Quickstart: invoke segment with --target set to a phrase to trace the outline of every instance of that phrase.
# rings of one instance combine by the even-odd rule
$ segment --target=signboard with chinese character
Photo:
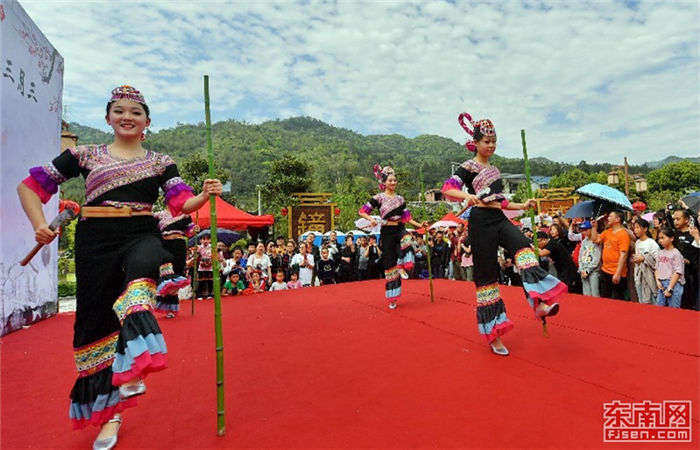
[[[318,204],[314,205],[301,205],[289,207],[289,236],[296,240],[300,236],[307,231],[314,231],[324,233],[333,229],[334,223],[334,204]]]
[[[537,205],[537,209],[539,213],[545,212],[550,215],[554,215],[558,212],[565,214],[576,202],[576,198],[570,197],[572,198],[558,199],[536,199]]]
[[[42,249],[26,267],[20,267],[19,262],[35,245],[33,228],[23,212],[16,191],[17,184],[27,176],[30,167],[48,164],[60,150],[63,73],[63,59],[16,0],[0,0],[0,131],[2,138],[0,142],[0,232],[0,317],[1,335],[57,313],[57,240]],[[58,196],[54,196],[42,209],[50,221],[58,212]]]

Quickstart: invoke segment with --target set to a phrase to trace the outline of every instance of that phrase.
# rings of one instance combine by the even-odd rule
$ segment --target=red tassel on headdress
[[[482,119],[478,121],[474,121],[471,115],[463,111],[458,117],[458,121],[461,126],[470,136],[474,137],[474,129],[478,126],[482,135],[492,136],[496,136],[495,129],[492,122],[488,119]],[[476,142],[472,139],[465,143],[465,147],[472,152],[476,152]],[[470,122],[469,125],[464,121],[465,118]],[[470,130],[470,124],[472,128]]]

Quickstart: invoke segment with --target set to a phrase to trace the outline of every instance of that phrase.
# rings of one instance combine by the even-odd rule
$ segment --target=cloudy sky
[[[493,119],[499,136],[499,154],[511,157],[521,156],[520,128],[526,129],[530,156],[544,156],[558,161],[621,162],[625,155],[633,165],[671,155],[698,156],[700,141],[699,3],[695,0],[653,1],[565,1],[392,1],[286,2],[164,1],[132,2],[19,0],[27,12],[65,59],[64,96],[68,120],[108,130],[102,118],[109,93],[116,84],[131,84],[143,91],[151,108],[154,129],[203,121],[203,73],[210,76],[212,120],[233,119],[255,123],[271,119],[306,115],[365,134],[441,135],[463,143],[467,137],[456,121],[461,111]]]

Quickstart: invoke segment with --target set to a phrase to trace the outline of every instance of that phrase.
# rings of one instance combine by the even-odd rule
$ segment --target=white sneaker
[[[389,302],[389,309],[396,309],[397,305],[395,302],[391,302],[390,304]]]
[[[400,275],[402,279],[408,279],[409,277],[409,276],[405,269],[400,269]]]

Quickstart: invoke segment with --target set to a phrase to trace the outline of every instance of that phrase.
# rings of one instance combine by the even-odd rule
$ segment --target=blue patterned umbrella
[[[611,203],[617,206],[617,207],[631,211],[633,210],[631,203],[627,197],[621,192],[609,186],[597,183],[590,183],[583,186],[576,190],[577,193],[584,195],[593,199],[596,199]]]

